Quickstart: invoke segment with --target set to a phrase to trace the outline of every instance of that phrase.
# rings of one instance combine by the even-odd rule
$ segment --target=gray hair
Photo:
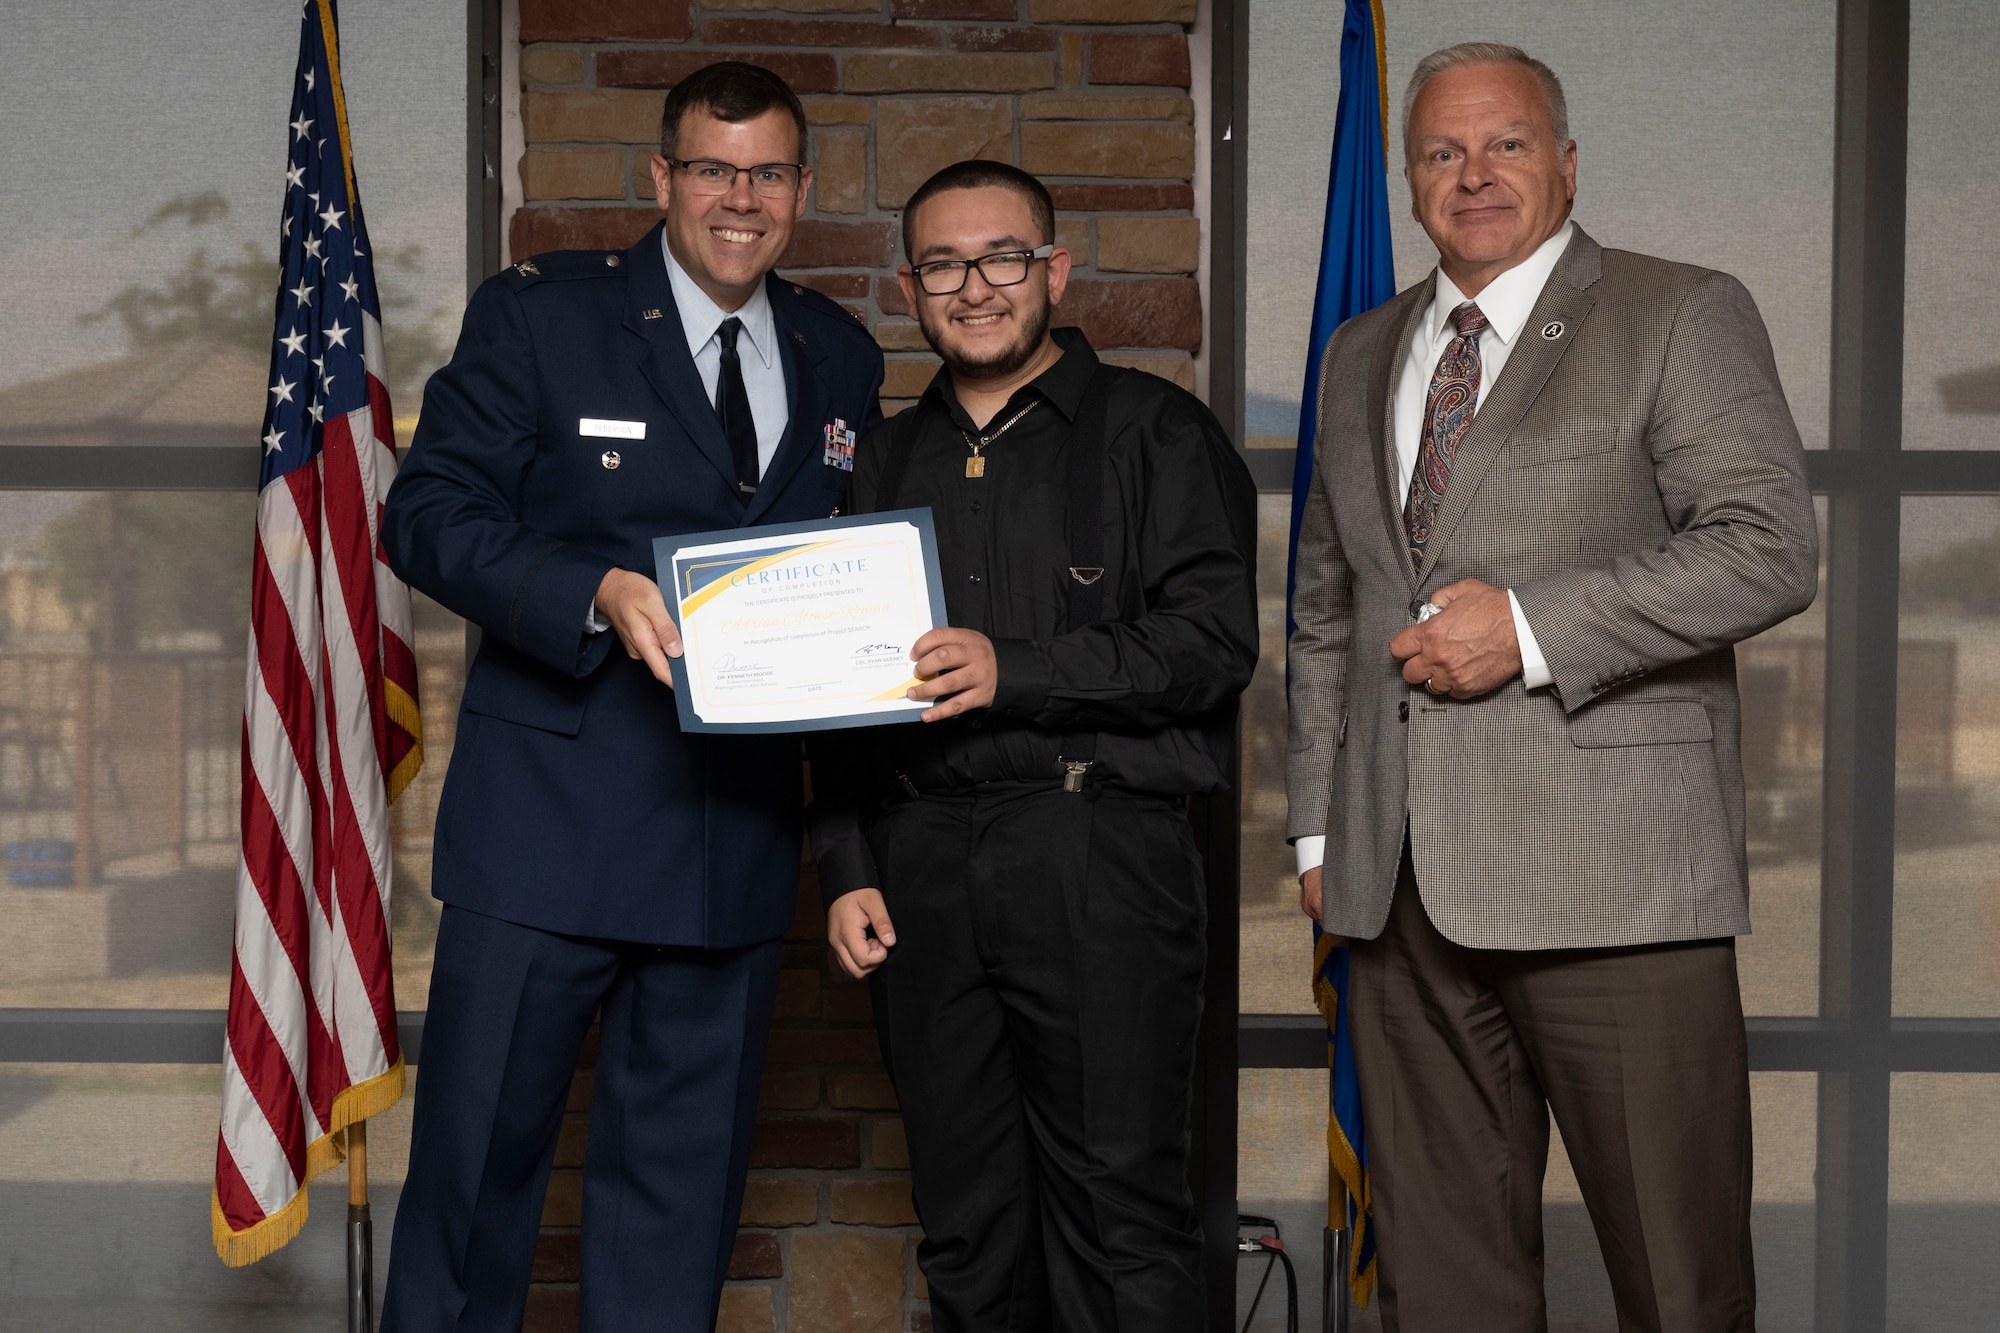
[[[1566,146],[1570,139],[1566,102],[1561,83],[1549,66],[1516,46],[1489,42],[1466,42],[1429,53],[1417,63],[1405,91],[1402,110],[1402,128],[1406,163],[1411,155],[1410,131],[1413,108],[1421,90],[1433,77],[1449,69],[1482,64],[1515,64],[1526,68],[1533,73],[1545,97],[1558,153]]]

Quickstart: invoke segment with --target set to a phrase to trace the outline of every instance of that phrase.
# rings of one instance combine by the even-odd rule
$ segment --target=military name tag
[[[608,419],[580,418],[578,430],[582,436],[591,437],[641,440],[645,438],[647,424],[643,421],[628,421]]]

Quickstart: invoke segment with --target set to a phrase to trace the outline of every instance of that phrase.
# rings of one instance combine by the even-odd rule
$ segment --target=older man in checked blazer
[[[1405,101],[1404,139],[1414,213],[1440,251],[1432,277],[1335,331],[1322,362],[1317,467],[1302,517],[1290,657],[1290,835],[1299,850],[1303,908],[1353,947],[1350,1010],[1369,1146],[1385,1330],[1545,1330],[1540,1202],[1553,1111],[1607,1261],[1621,1330],[1752,1330],[1749,1080],[1732,938],[1749,930],[1734,644],[1808,606],[1817,584],[1816,528],[1798,440],[1759,315],[1743,286],[1727,275],[1601,247],[1570,221],[1577,163],[1558,80],[1513,47],[1467,43],[1420,61]]]

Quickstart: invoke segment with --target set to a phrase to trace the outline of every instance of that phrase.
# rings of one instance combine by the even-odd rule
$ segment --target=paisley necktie
[[[1445,495],[1456,448],[1474,419],[1481,376],[1478,335],[1489,323],[1476,304],[1468,301],[1455,308],[1450,317],[1457,333],[1441,354],[1426,396],[1423,431],[1403,516],[1413,566],[1420,569],[1436,515]]]

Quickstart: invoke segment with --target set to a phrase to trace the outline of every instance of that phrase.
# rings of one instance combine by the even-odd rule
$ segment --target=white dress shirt
[[[778,348],[775,321],[765,285],[759,281],[751,297],[736,311],[725,311],[710,298],[681,267],[667,247],[663,231],[662,246],[671,287],[690,351],[711,406],[717,401],[721,367],[720,325],[733,315],[743,321],[737,344],[741,372],[756,428],[760,477],[769,465],[783,438],[789,418],[788,389]]]
[[[1474,298],[1488,325],[1477,335],[1481,372],[1474,412],[1485,403],[1559,259],[1574,235],[1574,223],[1567,222],[1520,264],[1496,277]],[[1415,329],[1397,384],[1392,417],[1397,459],[1397,497],[1406,499],[1421,445],[1425,402],[1439,359],[1456,333],[1450,314],[1468,299],[1440,267],[1436,274],[1433,300]],[[1553,682],[1550,670],[1512,589],[1507,590],[1528,689],[1544,688]],[[1298,837],[1295,847],[1299,875],[1323,863],[1324,836]]]
[[[711,406],[717,401],[721,369],[720,325],[733,315],[743,321],[737,344],[740,367],[757,435],[759,476],[766,472],[781,443],[789,421],[789,391],[778,347],[775,321],[765,285],[760,280],[752,296],[736,311],[724,311],[695,282],[672,256],[663,231],[661,245],[673,295],[690,352]],[[610,626],[593,603],[586,617],[586,631],[597,634]]]

